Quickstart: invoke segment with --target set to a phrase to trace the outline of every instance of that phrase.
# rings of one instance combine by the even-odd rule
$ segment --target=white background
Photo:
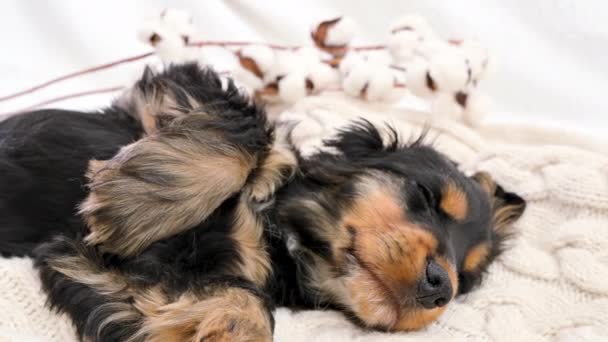
[[[606,140],[608,133],[608,0],[508,0],[455,1],[451,0],[350,1],[346,0],[272,1],[235,0],[215,1],[106,0],[102,1],[39,1],[7,0],[0,2],[0,96],[79,69],[148,51],[147,47],[136,41],[135,33],[142,20],[167,7],[187,8],[194,16],[199,39],[218,40],[247,40],[294,44],[307,43],[312,23],[342,14],[350,16],[360,24],[355,44],[384,43],[389,24],[403,14],[416,13],[424,15],[439,32],[447,37],[476,37],[488,46],[499,61],[497,72],[483,85],[494,98],[496,111],[489,117],[491,121],[524,122],[576,131]],[[0,102],[0,115],[59,95],[125,84],[134,77],[137,66],[129,65],[71,81],[14,101]],[[91,109],[108,103],[112,95],[96,95],[55,105],[66,108]]]

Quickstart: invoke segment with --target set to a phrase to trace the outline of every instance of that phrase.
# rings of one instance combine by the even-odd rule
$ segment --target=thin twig
[[[296,46],[284,45],[268,43],[261,42],[241,41],[200,41],[198,42],[193,42],[188,44],[189,46],[198,47],[212,46],[229,47],[237,47],[253,45],[259,45],[266,46],[272,49],[279,50],[296,50],[301,48],[303,46]],[[371,45],[369,46],[356,46],[347,48],[356,51],[385,50],[388,47],[385,45]]]
[[[291,46],[275,44],[267,43],[259,43],[247,41],[200,41],[198,42],[192,42],[188,44],[189,46],[196,47],[214,46],[227,47],[238,47],[252,45],[259,45],[266,46],[272,49],[281,50],[296,50],[300,48],[300,46]]]
[[[32,87],[6,96],[0,97],[0,102],[16,98],[24,95],[29,94],[46,87],[59,82],[76,77],[82,75],[110,68],[119,65],[124,64],[143,59],[150,56],[154,54],[154,52],[149,52],[143,54],[118,60],[108,63],[88,68],[53,79]]]
[[[2,117],[28,111],[44,106],[62,101],[81,97],[91,95],[115,92],[121,90],[125,88],[124,86],[116,86],[112,87],[92,90],[75,93],[70,94],[57,97],[47,100],[41,102],[30,106],[23,109],[8,113],[0,115]]]
[[[50,80],[29,88],[19,91],[15,93],[0,97],[0,102],[10,100],[25,95],[29,94],[54,84],[83,75],[114,67],[119,65],[128,63],[143,59],[148,57],[154,55],[154,52],[148,52],[143,54],[121,59],[96,66],[91,67],[59,77]],[[297,50],[302,46],[293,46],[265,43],[259,43],[247,41],[200,41],[187,44],[192,47],[216,46],[227,47],[235,47],[253,45],[263,45],[276,50]],[[373,45],[369,46],[363,46],[349,47],[354,51],[361,51],[382,50],[388,48],[384,45]]]

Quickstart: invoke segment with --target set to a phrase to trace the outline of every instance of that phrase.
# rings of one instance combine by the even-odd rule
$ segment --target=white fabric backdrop
[[[602,138],[608,130],[608,102],[605,94],[608,89],[608,23],[605,19],[608,11],[608,2],[601,0],[510,0],[446,1],[436,0],[352,1],[348,0],[270,1],[237,0],[215,1],[108,0],[95,2],[85,1],[42,2],[36,1],[4,0],[0,4],[0,96],[75,70],[150,50],[136,41],[135,32],[142,19],[167,7],[177,7],[191,10],[202,39],[271,41],[282,43],[306,43],[311,23],[338,14],[347,14],[360,23],[358,43],[383,43],[388,25],[401,14],[415,12],[426,16],[441,33],[453,37],[477,37],[493,50],[499,61],[499,70],[484,84],[497,103],[491,121],[524,122],[562,127]],[[0,103],[0,115],[63,94],[124,84],[134,77],[135,65],[128,65],[65,83],[15,101]],[[107,103],[111,95],[96,95],[55,105],[68,108],[94,108]]]

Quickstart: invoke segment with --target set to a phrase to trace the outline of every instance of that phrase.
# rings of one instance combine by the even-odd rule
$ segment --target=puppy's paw
[[[147,341],[157,342],[174,341],[202,341],[225,342],[232,341],[255,342],[263,342],[272,341],[272,334],[273,326],[270,310],[265,305],[262,300],[247,290],[239,288],[221,288],[213,291],[208,297],[201,299],[192,294],[184,294],[175,302],[162,306],[155,312],[151,312],[139,333],[145,335]]]
[[[266,327],[260,326],[255,322],[249,321],[245,318],[241,317],[236,317],[218,326],[214,327],[207,327],[200,331],[200,335],[198,335],[193,339],[194,341],[225,342],[237,341],[250,342],[263,342],[272,341],[272,336]]]
[[[254,205],[262,207],[270,203],[275,192],[293,176],[297,167],[297,160],[293,151],[286,146],[277,143],[273,148],[260,167],[255,171],[253,179],[247,186],[246,191],[248,198]]]

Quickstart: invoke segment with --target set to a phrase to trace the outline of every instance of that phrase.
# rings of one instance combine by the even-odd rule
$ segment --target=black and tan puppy
[[[478,282],[490,262],[500,252],[510,224],[522,214],[526,202],[495,184],[489,175],[481,173],[469,178],[458,171],[454,163],[421,141],[401,143],[394,131],[384,141],[379,130],[366,121],[357,122],[326,143],[339,153],[320,152],[305,160],[267,120],[264,111],[238,92],[230,82],[224,89],[216,74],[192,64],[171,67],[158,75],[147,70],[142,79],[112,107],[94,114],[47,110],[25,114],[0,122],[0,251],[7,256],[33,253],[51,306],[70,315],[82,340],[109,341],[271,341],[273,326],[272,309],[276,306],[308,308],[334,307],[364,327],[392,331],[420,329],[438,317],[455,295],[469,291]]]

